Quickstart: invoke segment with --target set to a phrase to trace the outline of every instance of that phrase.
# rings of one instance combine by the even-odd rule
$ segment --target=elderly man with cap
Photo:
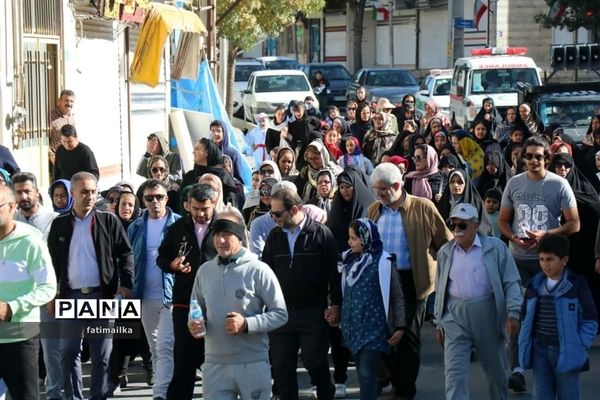
[[[519,331],[519,315],[522,299],[519,283],[520,277],[513,258],[507,247],[501,240],[478,233],[479,222],[477,209],[468,203],[460,203],[455,206],[448,221],[455,238],[443,246],[438,253],[435,308],[435,315],[437,326],[436,339],[444,348],[445,378],[445,387],[446,399],[468,399],[469,387],[468,377],[471,353],[474,348],[488,379],[490,400],[507,399],[507,357],[505,345],[505,334],[514,335]]]
[[[188,322],[190,333],[195,337],[205,329],[205,362],[203,366],[203,397],[210,399],[224,399],[235,398],[265,400],[271,399],[271,377],[269,361],[269,340],[266,333],[284,325],[288,317],[282,289],[273,270],[242,245],[246,240],[246,232],[243,217],[237,209],[229,207],[217,215],[213,227],[213,239],[218,255],[201,266],[196,275],[190,300],[197,300],[205,317],[205,322],[196,320]]]
[[[269,127],[269,116],[265,113],[259,113],[256,117],[257,126],[249,132],[248,132],[244,138],[246,143],[245,154],[254,157],[254,165],[257,170],[265,160],[269,160],[271,159],[265,145],[266,137],[266,133]]]

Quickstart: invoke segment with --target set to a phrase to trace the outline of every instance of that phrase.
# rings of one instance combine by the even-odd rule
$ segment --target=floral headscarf
[[[353,225],[356,234],[360,239],[363,246],[363,254],[354,253],[350,250],[344,253],[340,272],[345,269],[345,281],[348,286],[352,286],[357,282],[365,267],[375,262],[378,265],[381,256],[383,252],[383,243],[381,240],[377,225],[369,219],[365,218],[361,218],[354,221]]]
[[[463,158],[468,163],[472,170],[471,178],[477,178],[482,174],[484,167],[484,152],[481,147],[471,136],[467,131],[462,130],[458,130],[453,133],[459,140]]]

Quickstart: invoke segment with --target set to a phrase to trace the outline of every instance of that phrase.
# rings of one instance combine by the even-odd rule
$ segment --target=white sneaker
[[[317,388],[316,386],[312,386],[310,392],[311,393],[310,396],[311,399],[318,399],[317,394]]]
[[[346,398],[347,394],[346,385],[344,384],[335,384],[335,393],[334,398],[341,399],[342,399]]]

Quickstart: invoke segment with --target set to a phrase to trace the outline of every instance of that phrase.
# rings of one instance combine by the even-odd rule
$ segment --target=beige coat
[[[404,191],[405,199],[399,207],[410,253],[410,261],[418,300],[423,299],[434,291],[436,268],[437,251],[447,242],[453,238],[442,217],[437,210],[433,202],[427,199],[410,195]],[[379,219],[382,204],[379,200],[369,206],[366,217],[375,222]]]

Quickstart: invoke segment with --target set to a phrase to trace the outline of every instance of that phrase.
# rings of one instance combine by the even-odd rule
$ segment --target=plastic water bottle
[[[189,312],[188,321],[200,321],[204,322],[204,320],[202,310],[200,306],[199,305],[197,300],[193,299],[194,300],[191,300]],[[192,336],[196,337],[194,338],[199,338],[203,337],[206,333],[206,331],[204,327],[200,332]]]

